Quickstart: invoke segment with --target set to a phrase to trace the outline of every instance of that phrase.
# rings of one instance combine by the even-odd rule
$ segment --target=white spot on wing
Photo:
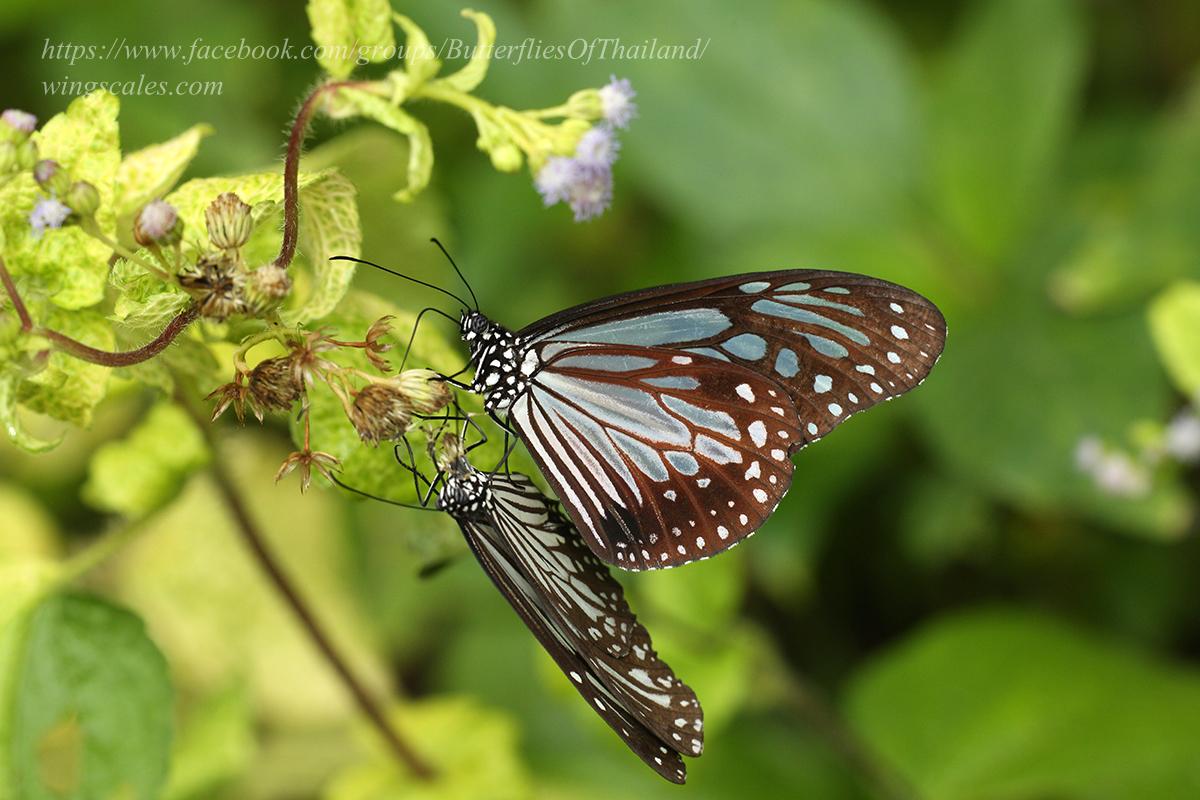
[[[751,387],[746,383],[742,383],[737,386],[736,389],[737,394],[748,402],[755,402],[755,396]]]

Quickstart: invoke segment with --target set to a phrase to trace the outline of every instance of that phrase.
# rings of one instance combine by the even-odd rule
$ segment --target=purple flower
[[[178,241],[178,234],[182,233],[176,208],[160,198],[151,202],[144,206],[136,217],[134,225],[134,238],[141,245],[147,247],[162,244],[170,245]]]
[[[574,179],[569,186],[567,200],[574,213],[575,222],[586,221],[603,213],[611,205],[613,184],[611,168],[605,166],[583,163],[576,160]]]
[[[576,148],[576,160],[581,164],[598,166],[608,168],[617,160],[619,149],[619,143],[616,137],[614,129],[608,124],[600,124],[589,129],[581,138]]]
[[[548,159],[535,178],[535,187],[542,196],[545,205],[549,206],[567,200],[571,183],[573,182],[577,164],[574,159],[561,156],[554,156]]]
[[[621,79],[611,76],[610,82],[599,90],[603,118],[609,123],[617,128],[626,128],[631,120],[636,116],[637,108],[634,98],[636,94],[628,79]]]
[[[19,132],[26,134],[32,133],[35,129],[37,124],[37,118],[33,114],[17,109],[5,109],[0,116],[0,120]]]
[[[52,196],[51,198],[39,200],[32,210],[29,219],[35,239],[40,238],[46,229],[57,229],[63,225],[72,212],[70,208]]]

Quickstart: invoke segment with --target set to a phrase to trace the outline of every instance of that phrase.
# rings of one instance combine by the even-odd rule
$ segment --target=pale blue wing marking
[[[870,345],[870,340],[863,332],[836,321],[810,311],[769,300],[758,300],[752,306],[752,310],[773,316],[824,327],[839,333],[860,345]]]
[[[799,364],[797,354],[789,348],[782,348],[778,353],[775,362],[774,368],[776,372],[786,378],[794,377],[799,371]]]
[[[646,346],[654,346],[706,339],[716,335],[730,328],[732,324],[728,317],[716,309],[706,308],[694,308],[684,310],[652,313],[598,324],[569,332],[564,338],[571,341]]]
[[[573,368],[612,372],[626,372],[653,367],[659,362],[655,359],[642,357],[619,355],[591,355],[584,354],[564,357],[554,363],[555,368]]]
[[[740,358],[747,360],[757,360],[765,356],[767,348],[766,341],[760,336],[749,333],[742,333],[727,340],[720,346],[727,351]]]

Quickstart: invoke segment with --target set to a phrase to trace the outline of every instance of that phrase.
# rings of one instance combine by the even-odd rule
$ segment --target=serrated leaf
[[[1069,0],[993,0],[972,6],[965,25],[950,50],[934,92],[930,154],[933,160],[934,198],[946,221],[977,254],[994,261],[1002,258],[1039,211],[1051,173],[1075,110],[1084,67],[1084,33],[1077,5]]]
[[[21,404],[39,413],[83,427],[90,424],[93,410],[106,395],[110,368],[77,359],[57,350],[50,355],[46,368],[22,382],[18,390],[18,399]],[[89,310],[69,311],[58,309],[49,309],[40,322],[83,343],[102,350],[113,350],[115,339],[110,323],[97,311]]]
[[[351,50],[355,36],[355,27],[347,0],[309,0],[306,9],[311,31],[311,36],[317,47],[317,61],[324,70],[335,78],[344,78],[353,71],[355,64]]]
[[[1062,798],[1169,800],[1192,795],[1200,782],[1200,764],[1195,757],[1195,743],[1200,733],[1200,674],[1160,662],[1110,640],[1081,632],[1051,619],[1011,610],[968,613],[931,624],[881,657],[854,680],[849,696],[850,718],[860,735],[913,785],[919,796],[947,800]]]
[[[356,89],[345,89],[340,92],[358,113],[408,137],[409,148],[408,183],[405,188],[396,192],[393,197],[400,202],[410,202],[428,185],[433,169],[433,149],[428,127],[399,108],[376,96]]]
[[[529,775],[518,754],[518,728],[514,721],[502,712],[482,707],[472,699],[449,697],[404,704],[392,714],[392,721],[436,772],[433,779],[425,782],[415,778],[374,740],[373,758],[368,762],[348,768],[335,777],[323,796],[327,800],[369,800],[384,797],[394,800],[467,800],[484,796],[493,800],[522,800],[531,794]]]
[[[1179,391],[1191,398],[1200,397],[1200,283],[1193,281],[1181,281],[1174,284],[1156,298],[1149,308],[1150,329],[1160,358],[1168,374]]]
[[[31,613],[19,651],[11,663],[17,677],[12,701],[0,711],[12,724],[7,748],[11,755],[7,775],[0,775],[0,785],[12,786],[15,795],[23,800],[57,800],[62,797],[105,798],[120,796],[149,800],[157,797],[165,781],[172,726],[172,692],[165,663],[136,616],[96,598],[81,596],[57,596],[43,602]]]
[[[93,507],[137,519],[152,513],[173,500],[189,477],[206,464],[210,455],[202,434],[187,413],[173,403],[165,402],[153,407],[140,423],[125,439],[104,444],[92,455],[87,483],[83,486],[83,497]]]
[[[359,50],[359,56],[373,63],[377,63],[389,60],[394,55],[395,41],[393,30],[392,9],[389,0],[352,0],[351,4],[355,35]]]
[[[282,316],[291,324],[302,324],[322,318],[332,312],[348,290],[355,272],[355,262],[329,260],[331,256],[340,255],[358,257],[361,252],[362,237],[356,200],[356,188],[344,177],[335,173],[304,188],[300,193],[299,249],[314,271],[314,284],[298,306],[287,310]]]
[[[490,62],[496,37],[495,24],[488,14],[464,8],[460,15],[475,22],[477,33],[477,43],[467,64],[454,73],[438,80],[437,83],[447,85],[462,92],[471,92],[485,79]]]
[[[208,124],[198,124],[168,141],[147,147],[125,156],[116,171],[113,200],[117,223],[117,232],[120,242],[127,247],[134,248],[132,225],[137,213],[146,203],[163,196],[176,184],[196,154],[202,139],[214,131]]]

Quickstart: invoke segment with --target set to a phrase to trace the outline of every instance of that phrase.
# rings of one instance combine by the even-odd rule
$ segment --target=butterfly
[[[791,485],[793,453],[827,434],[852,415],[909,391],[925,379],[943,351],[946,334],[945,318],[931,301],[904,287],[868,276],[820,270],[780,270],[669,285],[622,294],[575,306],[512,332],[465,303],[458,324],[476,372],[466,388],[484,396],[484,409],[522,440],[590,549],[605,563],[632,570],[672,567],[719,553],[752,534],[772,513]]]
[[[683,783],[687,773],[680,755],[699,756],[703,748],[703,712],[696,696],[655,653],[649,635],[627,605],[622,588],[586,546],[574,526],[528,477],[517,473],[484,473],[471,466],[457,436],[447,435],[442,438],[442,473],[429,486],[430,494],[441,484],[436,506],[456,519],[471,551],[497,587],[580,694],[642,760],[668,781]]]

